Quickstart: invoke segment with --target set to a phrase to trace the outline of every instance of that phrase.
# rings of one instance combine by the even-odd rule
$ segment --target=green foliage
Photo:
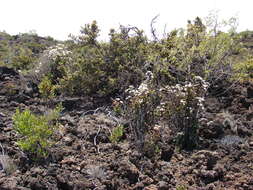
[[[192,81],[194,76],[200,76],[212,84],[220,80],[230,79],[232,68],[232,55],[236,52],[240,52],[240,35],[235,33],[235,25],[236,21],[232,19],[228,22],[219,23],[216,15],[211,15],[205,25],[201,19],[197,17],[193,22],[189,21],[186,30],[174,30],[168,33],[166,37],[155,41],[149,41],[142,31],[135,27],[128,27],[120,26],[118,31],[111,29],[109,35],[109,42],[99,42],[98,39],[100,29],[95,21],[82,27],[79,36],[72,36],[72,40],[67,41],[64,47],[56,48],[57,50],[52,49],[45,53],[39,61],[41,66],[36,67],[34,71],[41,82],[44,75],[43,73],[50,73],[51,81],[53,85],[57,86],[57,92],[62,94],[83,96],[84,95],[96,94],[102,96],[108,96],[118,94],[122,94],[130,85],[137,86],[143,81],[145,72],[150,69],[154,75],[153,84],[158,86],[173,85],[179,82]],[[221,32],[222,27],[230,27],[228,32]],[[64,53],[62,49],[70,51],[70,53]],[[56,57],[50,57],[56,52]],[[58,54],[59,52],[63,55]]]
[[[245,81],[249,81],[253,82],[253,58],[251,57],[250,56],[247,60],[234,65],[234,69],[233,67],[235,73],[234,77],[237,81],[238,80],[242,82]]]
[[[235,33],[235,28],[233,24],[237,21],[232,19],[230,23],[223,22],[219,23],[218,18],[214,16],[209,18],[206,25],[204,25],[201,19],[197,17],[192,24],[191,20],[188,23],[187,30],[176,30],[168,34],[167,38],[162,39],[160,43],[157,42],[153,45],[156,50],[157,57],[159,57],[160,64],[155,65],[155,78],[160,84],[165,85],[169,84],[168,81],[180,82],[181,81],[191,81],[194,76],[200,76],[206,80],[211,84],[215,83],[219,80],[228,80],[231,76],[232,66],[232,55],[239,52],[242,48],[240,42],[241,36]],[[223,27],[230,27],[228,32],[220,32]]]
[[[187,189],[184,185],[180,185],[176,187],[176,190],[187,190]]]
[[[39,37],[37,34],[33,33],[28,33],[20,34],[12,36],[4,32],[0,32],[0,63],[1,63],[6,66],[11,67],[12,67],[18,70],[25,71],[32,68],[33,63],[38,59],[39,54],[43,52],[46,48],[56,43],[55,42],[52,38],[47,38]]]
[[[124,126],[120,125],[116,127],[115,127],[112,132],[112,133],[109,138],[112,143],[116,143],[120,141],[121,137],[123,136],[124,130]]]
[[[55,97],[55,92],[56,88],[52,83],[50,77],[46,76],[45,76],[40,83],[38,87],[39,89],[40,94],[41,92],[42,97],[46,99],[50,99]]]
[[[66,64],[63,70],[63,77],[59,80],[59,84],[64,92],[73,95],[98,94],[102,96],[105,96],[119,92],[123,92],[129,85],[136,85],[140,83],[143,78],[143,72],[142,70],[147,54],[146,50],[147,40],[144,36],[142,31],[140,31],[136,28],[129,28],[121,26],[120,31],[110,30],[110,39],[108,43],[97,42],[97,39],[99,30],[95,21],[90,25],[86,25],[81,31],[81,35],[78,37],[74,37],[76,44],[72,50],[72,61]]]
[[[39,116],[34,115],[30,110],[26,110],[22,112],[18,109],[17,109],[15,114],[13,115],[14,129],[16,131],[23,137],[17,142],[20,148],[25,151],[29,152],[35,159],[40,158],[46,157],[48,154],[48,149],[51,145],[52,144],[51,137],[53,135],[55,128],[56,130],[56,125],[49,124],[54,120],[56,120],[59,116],[60,111],[62,110],[62,105],[58,106],[47,115],[43,115]]]
[[[35,57],[33,55],[32,51],[30,49],[26,49],[21,47],[17,47],[15,50],[15,55],[12,60],[12,66],[16,69],[21,70],[25,70],[29,69],[30,66],[31,68],[31,64],[35,61]]]

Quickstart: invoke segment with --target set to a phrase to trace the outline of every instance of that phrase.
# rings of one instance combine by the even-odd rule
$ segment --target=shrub
[[[24,48],[18,47],[18,49],[14,51],[18,54],[14,56],[12,60],[12,65],[15,69],[20,70],[26,70],[30,68],[32,63],[35,61],[35,58],[31,50],[27,48],[26,49]]]
[[[253,58],[251,57],[248,58],[244,61],[234,65],[233,70],[234,68],[234,74],[235,72],[234,79],[237,80],[238,80],[242,82],[246,81],[250,81],[253,82]]]
[[[95,21],[91,24],[86,25],[81,31],[81,35],[73,38],[75,42],[72,51],[73,52],[72,61],[65,65],[63,77],[59,80],[59,84],[64,91],[71,95],[97,94],[103,96],[108,96],[120,92],[122,93],[130,84],[135,86],[140,84],[143,77],[143,73],[142,68],[146,59],[147,54],[146,50],[147,40],[144,36],[143,32],[134,27],[125,27],[121,26],[119,33],[112,29],[110,32],[110,39],[108,43],[98,42],[97,38],[99,34],[99,30]]]
[[[178,84],[174,86],[168,86],[160,89],[161,93],[161,104],[157,108],[157,112],[159,116],[167,120],[169,127],[177,131],[179,136],[177,137],[176,142],[180,149],[184,149],[191,150],[197,146],[198,140],[198,135],[197,131],[198,125],[198,120],[203,109],[203,103],[205,95],[207,90],[208,84],[200,77],[195,77],[194,82],[187,82],[183,85]]]
[[[39,54],[43,52],[46,48],[56,43],[55,42],[54,40],[49,38],[40,37],[36,34],[32,33],[28,33],[20,34],[12,36],[4,32],[0,32],[1,43],[0,46],[0,62],[4,63],[6,65],[4,66],[12,67],[17,70],[21,70],[24,74],[28,70],[32,68],[33,63],[37,61]]]
[[[56,125],[52,125],[52,121],[58,118],[59,114],[62,109],[62,106],[58,106],[47,115],[45,115],[37,116],[30,112],[30,110],[26,110],[22,112],[18,109],[17,108],[16,112],[13,117],[14,126],[14,130],[18,132],[21,136],[22,138],[17,142],[20,148],[25,151],[31,154],[32,157],[36,159],[37,158],[42,158],[47,156],[48,154],[48,149],[51,145],[52,144],[51,137],[53,135],[55,128],[56,130]]]
[[[231,18],[228,22],[222,21],[220,23],[216,15],[212,15],[207,19],[206,24],[198,17],[192,22],[188,20],[187,30],[175,30],[168,34],[167,37],[158,42],[153,45],[153,48],[156,49],[156,55],[159,62],[155,66],[155,70],[154,74],[161,85],[168,85],[170,80],[174,80],[175,82],[190,81],[192,80],[194,76],[200,76],[212,85],[222,80],[228,80],[231,78],[232,66],[232,56],[235,52],[239,52],[242,48],[240,41],[241,41],[241,36],[235,32],[236,26],[235,28],[236,20]],[[228,32],[222,32],[222,28],[229,28]]]
[[[32,70],[31,70],[29,75],[31,76],[36,84],[38,84],[42,81],[45,76],[49,78],[53,84],[57,84],[58,83],[58,79],[62,77],[63,73],[63,68],[61,67],[64,67],[66,62],[71,61],[71,56],[70,58],[71,53],[64,44],[57,44],[46,49],[39,58],[38,61]]]
[[[125,109],[123,113],[122,113],[129,121],[134,137],[135,142],[141,150],[142,149],[143,149],[146,140],[146,136],[155,124],[157,117],[156,119],[155,111],[156,107],[160,104],[160,97],[158,92],[150,87],[150,83],[152,78],[152,75],[151,77],[142,83],[139,87],[135,89],[133,86],[126,90],[126,91],[129,95],[126,99],[124,105]]]
[[[198,140],[198,135],[197,130],[198,124],[198,120],[203,109],[203,103],[208,84],[200,77],[195,77],[194,82],[185,82],[185,84],[178,84],[174,86],[169,86],[158,88],[145,80],[137,89],[132,88],[126,91],[131,95],[127,97],[122,106],[124,111],[121,114],[125,116],[129,120],[131,128],[133,129],[134,138],[136,143],[143,149],[145,146],[146,139],[154,147],[156,147],[154,143],[160,141],[152,133],[154,126],[161,121],[166,121],[169,127],[175,132],[182,135],[176,139],[179,148],[191,150],[197,146]],[[147,134],[148,138],[146,138]]]
[[[39,89],[39,91],[43,98],[47,99],[51,99],[51,98],[55,97],[55,92],[56,88],[52,83],[50,79],[50,77],[46,76],[45,76],[40,83],[38,87]]]
[[[139,86],[144,78],[144,73],[149,70],[154,73],[154,77],[153,84],[161,86],[170,85],[174,85],[179,82],[192,81],[194,76],[200,76],[211,84],[215,83],[219,80],[226,80],[230,78],[232,69],[231,60],[231,55],[240,50],[240,35],[236,34],[234,25],[236,21],[232,19],[227,24],[223,25],[219,23],[217,17],[213,16],[205,24],[198,16],[193,22],[189,21],[186,30],[173,30],[160,40],[151,41],[145,36],[143,31],[135,27],[127,26],[120,26],[118,31],[111,29],[109,36],[109,42],[99,42],[98,39],[100,29],[95,21],[82,27],[80,36],[72,36],[72,41],[68,41],[65,45],[61,44],[47,49],[39,59],[39,63],[32,72],[39,84],[45,75],[50,78],[52,84],[55,88],[56,94],[60,93],[70,95],[85,95],[96,94],[102,96],[108,96],[118,94],[122,94],[131,84],[135,87]],[[231,26],[229,32],[221,32],[222,27]],[[52,76],[47,76],[49,72]]]
[[[112,143],[116,143],[120,141],[120,139],[123,135],[124,131],[124,127],[122,125],[118,125],[120,126],[115,127],[112,132],[112,133],[109,138]]]

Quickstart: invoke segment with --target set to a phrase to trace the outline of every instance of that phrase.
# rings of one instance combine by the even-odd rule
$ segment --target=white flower
[[[180,104],[181,102],[184,106],[186,103],[186,101],[184,100],[180,100]]]
[[[146,91],[148,91],[148,85],[144,83],[143,83],[138,87],[138,91],[140,95],[141,94],[145,92]]]
[[[199,102],[203,102],[204,100],[204,98],[202,97],[196,97],[195,99],[199,101]]]
[[[194,86],[193,85],[192,83],[189,83],[185,85],[186,88],[190,88]]]

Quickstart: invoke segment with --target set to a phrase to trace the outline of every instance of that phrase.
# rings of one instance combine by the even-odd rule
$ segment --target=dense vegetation
[[[5,32],[0,32],[0,65],[7,65],[5,66],[13,67],[18,70],[26,70],[31,69],[31,68],[33,64],[37,59],[40,53],[42,53],[44,50],[53,45],[57,43],[56,42],[53,38],[49,37],[45,38],[41,37],[34,33],[28,33],[20,34],[12,36],[8,34]]]
[[[102,42],[97,39],[100,31],[95,21],[82,27],[80,36],[73,36],[69,41],[58,43],[50,38],[42,38],[34,34],[23,34],[11,36],[3,32],[1,34],[1,41],[0,58],[1,64],[20,70],[32,79],[37,86],[42,97],[47,100],[60,96],[88,96],[111,97],[114,101],[114,112],[127,120],[132,128],[135,141],[141,149],[148,145],[148,149],[160,150],[156,143],[156,138],[152,127],[158,125],[161,120],[166,121],[168,125],[178,131],[175,141],[179,148],[192,149],[198,145],[198,137],[197,130],[203,107],[203,102],[208,93],[222,81],[228,83],[252,81],[253,65],[252,57],[248,56],[249,52],[242,42],[250,36],[251,32],[236,33],[236,20],[231,19],[227,22],[219,23],[216,17],[210,17],[205,24],[198,16],[194,21],[189,21],[186,29],[173,30],[160,39],[156,35],[153,29],[153,40],[148,39],[142,30],[135,27],[120,26],[119,30],[111,29],[108,42]],[[17,112],[14,117],[17,126],[23,126],[18,119],[26,116],[44,126],[48,125],[27,111],[23,113]],[[111,141],[117,142],[123,134],[121,124],[111,137]],[[28,149],[35,148],[25,146],[21,143],[22,148]],[[221,31],[224,27],[228,28],[227,32]]]
[[[218,189],[252,189],[253,185],[252,161],[253,153],[253,31],[236,32],[236,19],[220,22],[214,14],[206,20],[198,18],[188,23],[185,29],[172,30],[160,37],[153,26],[154,18],[151,22],[151,35],[150,39],[141,29],[131,26],[121,26],[117,29],[111,29],[107,41],[99,41],[100,27],[95,21],[82,27],[79,35],[70,37],[68,41],[58,41],[31,33],[12,36],[2,31],[0,35],[0,189],[22,189],[41,190],[50,189],[61,190],[78,189],[82,190],[93,189],[109,190],[124,189],[140,190],[193,189],[211,190]]]

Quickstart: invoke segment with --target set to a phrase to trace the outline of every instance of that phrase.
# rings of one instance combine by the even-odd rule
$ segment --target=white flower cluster
[[[64,59],[67,61],[71,61],[71,56],[69,56],[72,52],[67,50],[67,47],[63,44],[59,44],[50,47],[44,51],[39,60],[40,61],[36,67],[34,71],[36,74],[37,75],[43,75],[48,72],[50,72],[50,67],[55,63],[58,58]]]
[[[58,44],[55,46],[53,46],[49,48],[46,50],[45,51],[45,52],[49,58],[55,61],[58,57],[65,57],[71,54],[71,51],[68,51],[65,45],[63,44]]]
[[[204,91],[208,91],[207,90],[210,85],[209,83],[205,81],[202,77],[198,76],[195,76],[194,78],[194,82],[197,84],[201,85],[201,87],[202,87]]]
[[[149,93],[149,89],[147,84],[143,83],[141,83],[141,84],[136,90],[131,84],[128,89],[127,88],[125,92],[128,94],[128,95],[126,99],[127,100],[131,100],[133,98],[139,98],[139,103],[142,103],[143,102],[142,97],[148,94]]]
[[[137,97],[143,95],[147,95],[150,89],[149,88],[149,84],[153,77],[153,73],[150,71],[149,70],[146,74],[146,80],[144,80],[136,90],[134,87],[135,86],[130,85],[128,89],[127,88],[125,92],[130,95],[126,98],[129,99],[133,97]]]
[[[200,77],[198,76],[194,78],[194,83],[189,82],[183,85],[179,84],[177,84],[174,86],[167,86],[158,90],[162,93],[165,94],[165,98],[159,107],[158,107],[160,112],[162,112],[166,110],[166,102],[171,101],[177,106],[186,106],[190,106],[192,107],[188,107],[192,113],[195,109],[199,110],[203,110],[204,108],[204,104],[203,106],[205,92],[207,91],[209,84],[204,80]],[[188,97],[190,92],[194,93],[190,96],[194,96],[190,100],[189,97]],[[178,99],[178,103],[176,103],[177,101]],[[189,101],[191,102],[186,102]]]
[[[204,109],[204,97],[209,85],[206,81],[198,76],[194,78],[193,82],[187,82],[184,84],[177,84],[173,86],[166,86],[159,89],[159,95],[157,95],[161,97],[161,103],[156,108],[156,112],[160,115],[162,115],[168,111],[174,113],[178,112],[177,109],[184,109],[180,111],[187,113],[190,111],[189,117],[195,117],[194,115],[200,111]],[[149,87],[149,80],[146,79],[138,88],[134,88],[134,86],[130,86],[125,92],[129,95],[126,100],[130,100],[130,101],[134,100],[134,102],[143,103],[144,99],[151,91]],[[151,77],[148,77],[149,79],[153,76],[149,74]]]

